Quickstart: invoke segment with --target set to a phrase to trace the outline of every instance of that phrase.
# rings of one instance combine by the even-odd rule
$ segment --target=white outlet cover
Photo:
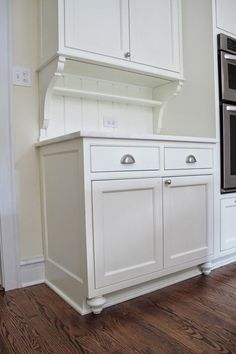
[[[117,128],[118,126],[118,121],[112,117],[106,116],[104,116],[103,119],[103,126],[107,128]]]
[[[32,71],[28,68],[16,66],[14,66],[13,69],[13,85],[21,86],[25,86],[29,87],[32,86]]]

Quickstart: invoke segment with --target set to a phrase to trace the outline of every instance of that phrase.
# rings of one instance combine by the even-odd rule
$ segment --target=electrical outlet
[[[117,128],[118,126],[118,121],[111,117],[105,117],[104,115],[103,120],[103,126],[106,128]]]
[[[19,86],[28,86],[28,87],[32,86],[32,74],[30,69],[29,68],[19,67],[13,67],[13,84]]]

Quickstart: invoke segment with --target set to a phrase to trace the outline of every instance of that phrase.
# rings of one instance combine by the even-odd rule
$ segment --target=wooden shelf
[[[134,97],[116,95],[97,92],[82,90],[65,88],[61,87],[54,87],[53,92],[54,95],[68,96],[84,98],[96,100],[107,101],[137,105],[149,107],[154,107],[161,106],[162,102],[155,100],[145,99]]]

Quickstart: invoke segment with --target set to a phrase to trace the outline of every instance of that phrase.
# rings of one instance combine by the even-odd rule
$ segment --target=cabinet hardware
[[[171,185],[172,182],[171,179],[167,179],[166,181],[165,179],[165,185]]]
[[[136,162],[134,157],[133,156],[129,154],[125,154],[121,159],[121,161],[120,159],[121,164],[134,164]]]
[[[186,162],[187,163],[188,163],[192,164],[197,162],[197,160],[195,156],[193,155],[189,155],[188,157],[187,155]]]
[[[131,57],[131,53],[130,52],[126,52],[124,55],[125,58],[130,58]]]
[[[236,106],[231,105],[227,105],[226,108],[227,111],[236,111]]]
[[[226,54],[224,54],[224,58],[227,60],[236,60],[236,55]]]

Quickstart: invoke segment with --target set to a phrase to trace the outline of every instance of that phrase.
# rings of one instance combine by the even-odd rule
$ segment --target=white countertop
[[[89,138],[112,139],[125,139],[134,140],[165,141],[181,142],[204,143],[210,143],[215,144],[218,140],[215,138],[198,137],[178,136],[173,136],[153,134],[143,134],[121,133],[104,132],[98,131],[79,131],[76,132],[57,137],[43,140],[37,143],[36,142],[36,147],[39,147],[54,143],[62,142],[63,141],[70,140],[78,138]]]

